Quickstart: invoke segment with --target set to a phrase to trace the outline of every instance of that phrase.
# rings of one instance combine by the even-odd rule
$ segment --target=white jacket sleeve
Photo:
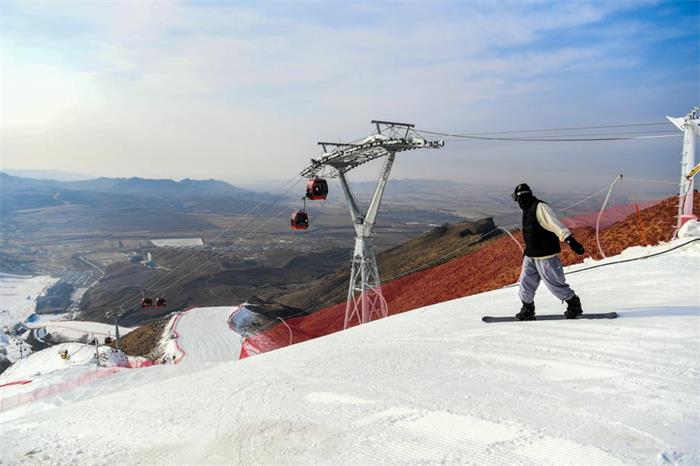
[[[545,229],[557,235],[560,241],[564,241],[571,233],[557,218],[550,206],[542,202],[540,202],[537,207],[536,212],[536,217],[540,225]]]

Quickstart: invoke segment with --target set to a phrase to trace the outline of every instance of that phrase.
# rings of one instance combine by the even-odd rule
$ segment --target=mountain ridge
[[[101,177],[87,180],[70,181],[42,180],[14,176],[0,171],[0,202],[3,217],[19,210],[53,207],[69,204],[85,205],[96,208],[109,208],[142,207],[144,203],[156,208],[164,208],[181,210],[206,208],[207,203],[213,204],[212,210],[224,200],[237,201],[241,205],[239,210],[244,210],[263,197],[264,193],[239,188],[227,182],[213,179],[201,180],[187,179],[176,181],[170,179],[120,178]]]

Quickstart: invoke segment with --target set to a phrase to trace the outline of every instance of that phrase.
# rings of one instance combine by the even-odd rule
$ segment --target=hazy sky
[[[351,140],[371,133],[371,118],[413,122],[420,128],[453,133],[640,122],[662,122],[666,114],[681,116],[699,102],[699,1],[651,2],[638,1],[546,2],[533,0],[520,2],[489,1],[447,2],[38,2],[0,2],[0,148],[3,168],[58,169],[104,176],[241,179],[289,179],[319,153],[316,140]],[[415,151],[398,157],[393,176],[514,184],[522,180],[554,187],[569,184],[599,186],[618,174],[674,180],[679,176],[680,137],[626,142],[574,143],[453,142],[440,151]],[[356,175],[365,179],[375,167],[369,167]]]

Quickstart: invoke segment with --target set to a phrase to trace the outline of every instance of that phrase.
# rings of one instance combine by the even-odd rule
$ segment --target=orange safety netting
[[[659,200],[647,201],[634,204],[617,205],[606,208],[601,215],[600,224],[601,229],[607,228],[615,223],[623,220],[635,213],[663,202],[664,200]],[[599,212],[590,212],[562,218],[562,221],[569,229],[586,226],[595,227]]]
[[[382,290],[389,307],[389,314],[393,315],[429,305],[500,288],[516,282],[519,276],[522,260],[522,252],[508,235],[484,243],[479,249],[436,266],[383,284]],[[605,210],[601,217],[600,239],[603,252],[608,256],[618,254],[628,247],[639,245],[652,245],[672,239],[675,231],[678,198],[674,196],[665,200],[611,207]],[[289,345],[291,328],[292,344],[343,330],[346,302],[325,308],[309,315],[286,320],[289,330],[282,323],[244,339],[240,359]],[[601,258],[596,242],[595,225],[599,212],[592,212],[562,220],[569,227],[576,238],[587,250],[585,256],[578,256],[562,243],[561,260],[566,265],[582,262],[584,257]],[[700,217],[700,194],[695,193],[695,213]],[[522,234],[518,231],[513,235],[523,244]]]

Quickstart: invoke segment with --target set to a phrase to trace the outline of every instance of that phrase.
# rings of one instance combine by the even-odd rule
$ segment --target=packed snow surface
[[[158,360],[163,363],[183,362],[187,364],[198,364],[216,362],[234,361],[239,359],[242,345],[242,337],[236,333],[229,324],[230,317],[240,309],[236,306],[195,308],[173,315],[163,332],[163,337],[159,343],[160,350],[163,354]]]
[[[581,298],[585,312],[619,312],[615,320],[545,321],[485,324],[480,316],[514,314],[519,307],[516,288],[508,288],[442,303],[237,362],[168,365],[123,372],[53,399],[0,413],[0,462],[7,464],[174,464],[437,464],[579,465],[700,464],[700,298],[696,284],[700,281],[700,241],[665,254],[570,274],[568,280]],[[538,314],[562,313],[564,306],[541,287],[536,300]],[[635,253],[644,256],[681,243],[676,242]],[[621,258],[613,257],[599,263],[611,263]]]
[[[196,308],[183,313],[177,324],[178,343],[184,352],[183,363],[190,364],[209,362],[221,362],[238,360],[240,354],[242,341],[240,336],[229,327],[229,319],[232,313],[237,311],[239,307],[220,307]]]
[[[700,222],[692,219],[685,222],[678,232],[678,238],[685,238],[700,237]]]

